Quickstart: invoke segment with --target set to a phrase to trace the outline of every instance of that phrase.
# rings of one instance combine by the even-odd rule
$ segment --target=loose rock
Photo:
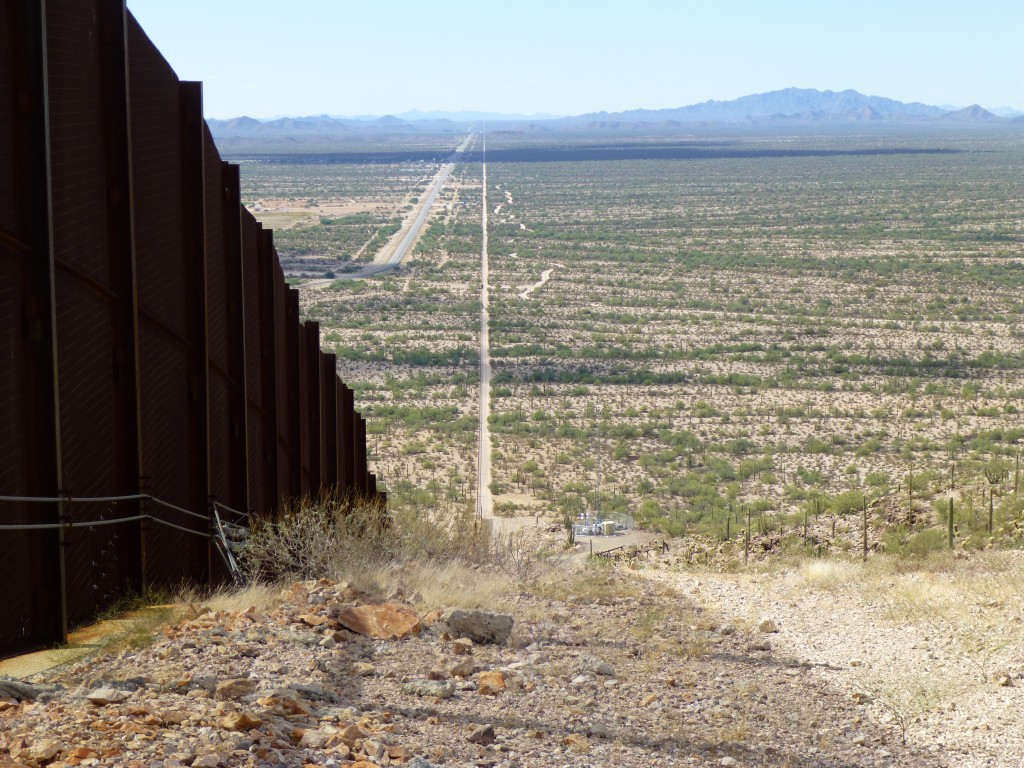
[[[455,687],[451,681],[427,680],[416,680],[405,684],[402,689],[413,695],[425,697],[431,696],[446,700],[454,695]]]
[[[514,623],[513,616],[476,611],[455,610],[449,616],[446,623],[449,634],[456,637],[470,639],[473,643],[488,644],[505,644],[510,636]]]
[[[778,633],[779,629],[776,623],[771,618],[765,618],[759,623],[758,628],[759,632],[766,634],[774,633]]]
[[[109,704],[120,703],[127,699],[127,693],[109,687],[102,687],[91,692],[86,695],[89,702],[97,706],[104,706]]]
[[[0,699],[5,698],[13,699],[18,702],[36,700],[40,694],[40,690],[35,687],[14,678],[4,676],[0,678]]]
[[[480,673],[477,680],[478,692],[487,695],[497,695],[506,689],[506,683],[504,675],[500,672],[494,671]]]
[[[249,678],[238,678],[221,682],[216,685],[216,697],[224,699],[237,699],[255,693],[257,689],[257,682]]]
[[[477,728],[472,731],[466,739],[472,743],[483,745],[487,745],[491,744],[495,741],[496,737],[494,729],[492,725],[486,725]]]

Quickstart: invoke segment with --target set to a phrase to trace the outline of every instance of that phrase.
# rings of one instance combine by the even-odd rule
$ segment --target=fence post
[[[323,353],[321,369],[322,378],[321,398],[321,433],[324,437],[323,472],[321,479],[322,487],[338,489],[339,501],[345,501],[344,494],[347,489],[339,488],[339,450],[338,388],[339,382],[336,372],[336,355]]]
[[[275,325],[275,285],[274,276],[275,256],[271,231],[262,229],[262,225],[257,225],[258,234],[256,259],[259,309],[258,350],[260,366],[263,420],[263,441],[260,465],[263,476],[262,486],[265,490],[264,502],[268,512],[278,510],[281,500],[281,491],[278,480],[278,412],[277,371]]]
[[[224,241],[224,267],[225,297],[228,312],[227,347],[230,370],[229,388],[231,434],[229,438],[231,478],[231,496],[230,505],[237,509],[248,510],[252,507],[249,478],[250,469],[247,402],[248,396],[248,368],[247,355],[254,354],[254,350],[247,350],[245,328],[245,298],[243,264],[243,244],[239,166],[222,161]]]
[[[354,410],[354,399],[353,392],[339,379],[337,384],[339,393],[338,412],[337,416],[339,437],[338,460],[340,468],[337,482],[342,486],[347,495],[356,496],[360,495],[358,476],[357,457],[354,449],[356,441],[356,423],[357,417]]]
[[[15,229],[0,236],[0,273],[12,289],[0,310],[11,324],[10,370],[17,400],[23,404],[21,419],[8,414],[11,442],[0,445],[0,449],[13,463],[19,493],[56,497],[62,481],[61,442],[57,378],[57,350],[55,296],[55,257],[51,235],[52,207],[49,144],[49,81],[46,51],[47,23],[43,4],[35,2],[9,2],[8,35],[0,55],[7,59],[10,93],[25,95],[19,109],[10,113],[12,147],[9,169],[14,173],[0,177],[0,184],[11,196]],[[15,616],[15,607],[8,601],[8,612],[0,613],[0,656],[27,642],[49,644],[65,640],[68,621],[64,532],[60,531],[35,531],[5,538],[11,572],[20,584],[5,584],[5,589],[25,589],[28,617]],[[64,504],[16,505],[2,515],[8,522],[63,522]]]
[[[186,331],[189,342],[187,354],[189,397],[188,401],[187,468],[189,482],[187,507],[193,510],[209,509],[210,475],[208,317],[205,184],[204,179],[203,83],[181,81],[179,85],[181,128],[182,223],[184,246]],[[197,537],[189,536],[188,548],[195,554],[194,571],[188,574],[188,578],[199,583],[208,582],[217,554],[212,538],[201,545]],[[208,532],[212,521],[208,519],[206,527]]]
[[[323,383],[322,363],[323,363],[319,337],[319,324],[308,320],[304,325],[304,343],[306,348],[308,421],[305,428],[308,455],[309,484],[312,493],[317,493],[321,487],[323,452],[323,423],[321,415],[322,405],[321,391]]]
[[[289,460],[288,465],[288,496],[293,499],[299,499],[303,496],[302,483],[303,432],[307,425],[302,421],[301,403],[302,399],[301,388],[302,375],[301,360],[301,345],[302,329],[299,318],[299,291],[292,288],[286,288],[286,361],[278,361],[286,366],[286,374],[288,383],[287,406],[289,412],[288,425]]]

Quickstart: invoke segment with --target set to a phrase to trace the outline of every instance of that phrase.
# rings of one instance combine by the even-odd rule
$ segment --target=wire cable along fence
[[[0,656],[64,641],[69,626],[86,623],[121,597],[156,587],[219,582],[238,577],[233,555],[247,527],[230,510],[273,515],[286,501],[333,492],[339,498],[384,501],[366,461],[365,422],[354,407],[352,390],[337,378],[335,356],[321,352],[319,325],[300,321],[298,294],[284,280],[272,237],[241,204],[238,166],[222,161],[204,120],[201,83],[180,81],[120,0],[9,0],[0,19],[0,355],[0,573],[8,598],[0,608]]]

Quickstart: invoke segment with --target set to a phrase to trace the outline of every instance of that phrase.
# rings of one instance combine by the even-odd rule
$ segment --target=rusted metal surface
[[[304,443],[302,436],[304,422],[303,403],[303,360],[301,339],[302,331],[299,316],[299,291],[288,287],[285,294],[285,355],[282,367],[286,375],[287,394],[285,411],[288,415],[287,429],[289,454],[287,485],[287,497],[294,499],[308,498],[308,488],[303,490],[302,473],[302,458]]]
[[[70,626],[88,621],[115,600],[145,587],[223,578],[209,541],[213,501],[242,511],[272,513],[288,498],[319,493],[325,484],[345,497],[373,494],[376,484],[368,474],[351,392],[337,380],[334,356],[321,353],[316,323],[299,324],[297,293],[285,285],[272,238],[240,204],[238,167],[222,162],[203,119],[201,84],[181,82],[127,11],[123,0],[9,0],[0,16],[0,360],[0,495],[14,500],[0,500],[0,579],[8,593],[0,612],[0,655],[61,641]],[[86,497],[130,497],[90,504]],[[56,529],[28,530],[22,526],[43,524]]]
[[[338,458],[339,464],[339,474],[338,481],[342,487],[355,489],[358,470],[356,455],[353,444],[356,432],[356,416],[353,405],[354,398],[351,390],[344,383],[339,383],[338,387],[339,393],[338,407],[339,419],[339,441],[340,445]]]
[[[228,396],[230,412],[230,435],[229,440],[231,480],[231,495],[229,505],[236,509],[243,510],[251,508],[248,489],[249,445],[247,422],[247,360],[245,327],[241,200],[239,167],[228,163],[221,163],[223,220],[224,224],[224,300],[227,312],[227,354],[228,368],[225,374],[229,384]],[[212,138],[206,130],[208,143],[212,148]]]
[[[320,350],[319,324],[313,321],[307,321],[303,324],[306,359],[305,365],[306,375],[306,419],[304,460],[309,476],[308,482],[310,495],[321,486],[322,471],[323,439],[324,433],[321,427],[321,412],[322,368],[323,354]]]
[[[320,429],[322,441],[321,485],[328,488],[339,487],[339,445],[340,423],[338,411],[338,394],[339,382],[336,375],[336,355],[321,353],[321,394]]]
[[[294,406],[291,387],[291,362],[288,351],[288,317],[287,296],[288,288],[276,252],[271,242],[273,276],[274,336],[274,367],[276,394],[276,424],[275,431],[277,444],[276,458],[278,497],[286,499],[297,497],[297,488],[293,491],[290,485],[290,475],[292,459],[290,441],[290,423]],[[279,502],[275,498],[275,508]]]
[[[129,126],[125,23],[122,3],[105,0],[89,3],[55,0],[46,4],[46,26],[51,200],[56,308],[57,372],[60,427],[61,490],[79,496],[121,495],[136,490],[140,475],[137,347],[131,189],[132,163]],[[68,624],[85,622],[119,595],[140,588],[143,548],[139,546],[140,526],[138,521],[111,526],[67,530],[62,537]],[[129,502],[116,511],[97,505],[65,504],[62,518],[76,523],[137,515],[137,503]]]
[[[279,480],[278,437],[277,347],[276,342],[277,329],[275,300],[276,290],[276,255],[273,248],[272,233],[258,226],[256,255],[259,368],[259,373],[261,380],[262,450],[259,470],[263,478],[263,504],[259,511],[271,511],[277,508],[281,496]]]
[[[0,253],[0,360],[0,468],[0,488],[11,488],[14,494],[54,496],[59,477],[55,399],[52,272],[48,226],[49,202],[45,123],[46,92],[42,10],[34,3],[11,4],[0,17]],[[0,614],[0,652],[59,642],[64,633],[60,576],[59,537],[55,531],[19,531],[0,541],[0,581],[5,587],[5,599]],[[58,518],[57,504],[12,504],[0,514],[10,524],[54,523]]]
[[[247,491],[249,508],[263,510],[269,508],[264,475],[265,463],[264,437],[263,382],[261,371],[263,353],[260,335],[260,300],[257,265],[257,252],[260,232],[258,223],[249,212],[243,210],[240,215],[241,223],[241,268],[243,335],[245,354],[245,417],[247,433]]]
[[[204,509],[206,497],[205,297],[202,164],[201,92],[196,84],[182,84],[136,23],[129,17],[128,32],[131,112],[130,119],[138,326],[141,471],[151,495],[185,509]],[[196,583],[206,582],[209,541],[179,529],[157,528],[144,522],[144,533],[160,542],[146,546],[143,577],[145,586],[169,586],[184,580]],[[163,507],[158,515],[182,528],[205,534],[209,525]]]
[[[241,340],[230,340],[230,301],[227,288],[227,240],[225,234],[225,181],[222,165],[209,134],[204,130],[203,142],[204,162],[204,195],[206,291],[207,357],[209,493],[212,498],[233,508],[245,509],[244,493],[241,499],[234,499],[232,451],[237,450],[232,439],[232,397],[233,382],[228,344],[241,344]]]

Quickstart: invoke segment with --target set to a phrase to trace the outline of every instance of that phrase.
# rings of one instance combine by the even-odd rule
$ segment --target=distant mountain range
[[[264,121],[242,116],[228,120],[207,120],[215,137],[324,136],[340,134],[393,133],[413,133],[463,130],[470,124],[486,121],[491,129],[528,132],[568,130],[668,131],[696,127],[708,127],[732,125],[771,126],[818,124],[826,125],[892,123],[999,125],[1024,125],[1024,115],[1005,108],[999,110],[1008,116],[1002,117],[977,105],[956,109],[915,103],[905,103],[878,96],[866,96],[853,90],[838,91],[789,88],[782,90],[746,96],[727,101],[709,101],[679,108],[652,110],[640,109],[613,113],[601,112],[558,118],[545,115],[523,116],[476,112],[411,112],[374,118],[341,118],[324,115],[311,117],[287,117]]]

